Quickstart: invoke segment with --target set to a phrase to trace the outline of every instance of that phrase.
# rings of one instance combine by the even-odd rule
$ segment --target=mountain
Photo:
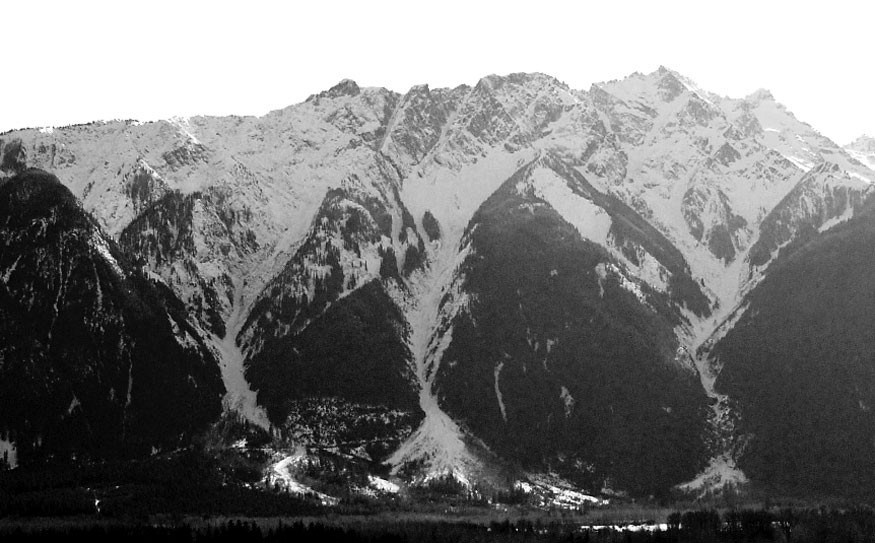
[[[870,202],[866,210],[843,224],[821,233],[811,229],[783,248],[767,276],[744,300],[746,311],[711,351],[710,356],[722,366],[716,388],[730,397],[740,415],[739,431],[745,442],[739,466],[752,477],[779,489],[863,496],[874,486],[871,448],[875,442],[875,419],[872,412],[874,384],[872,335],[867,331],[873,318],[872,256],[875,245],[875,213]]]
[[[435,384],[441,405],[497,453],[535,469],[547,461],[553,469],[591,489],[606,482],[637,494],[653,493],[695,476],[708,457],[700,436],[705,432],[707,398],[687,357],[678,357],[679,344],[673,331],[684,319],[671,297],[683,298],[684,290],[659,292],[627,275],[624,263],[584,235],[596,230],[587,221],[601,214],[600,222],[628,229],[628,243],[653,249],[671,246],[656,232],[634,230],[631,226],[645,224],[634,212],[597,193],[581,175],[548,154],[517,172],[479,208],[466,232],[458,289],[468,300],[461,307],[457,297],[448,297],[443,307],[456,305],[456,310],[446,310],[449,342],[431,356],[441,359]],[[578,222],[570,224],[554,207],[560,198],[580,213]]]
[[[133,266],[95,220],[83,210],[70,191],[52,175],[28,168],[0,184],[0,267],[3,279],[0,291],[0,433],[3,437],[5,461],[9,464],[32,463],[45,459],[100,458],[140,454],[178,447],[219,415],[224,391],[216,359],[188,318],[185,307],[168,288]]]
[[[737,325],[764,335],[776,326],[769,316],[783,311],[776,285],[791,256],[864,218],[875,178],[864,139],[843,149],[794,116],[765,89],[738,100],[709,93],[673,70],[664,68],[577,90],[546,74],[489,75],[473,85],[441,90],[418,85],[403,95],[383,88],[362,88],[348,79],[295,105],[258,117],[199,117],[144,123],[129,120],[0,134],[1,170],[10,175],[33,166],[54,172],[132,263],[175,294],[207,350],[217,355],[225,389],[224,405],[292,443],[388,464],[392,476],[422,485],[449,474],[465,485],[507,486],[508,479],[529,483],[548,473],[588,490],[650,495],[747,481],[778,484],[758,467],[758,442],[789,435],[756,390],[763,379],[794,397],[793,379],[767,380],[765,361],[754,371],[743,361],[759,359]],[[850,380],[866,365],[836,361]],[[853,465],[837,463],[832,471],[853,477]],[[825,371],[821,363],[810,365],[812,382]],[[814,432],[832,419],[808,419]],[[834,386],[821,399],[848,391]]]
[[[870,168],[875,168],[875,138],[864,135],[844,147],[848,154],[864,165]]]

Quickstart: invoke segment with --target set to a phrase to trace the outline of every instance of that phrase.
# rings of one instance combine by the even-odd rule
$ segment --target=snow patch
[[[506,409],[500,387],[499,378],[504,365],[504,361],[498,363],[495,367],[494,372],[494,388],[496,396],[502,417],[505,422],[507,422],[507,416]]]
[[[388,480],[372,475],[368,475],[368,482],[370,487],[373,488],[379,492],[390,494],[397,494],[400,490],[400,486]]]
[[[192,133],[189,118],[176,116],[168,119],[168,122],[174,126],[187,137],[190,142],[194,144],[202,144]]]
[[[0,438],[0,461],[5,459],[6,463],[10,469],[15,469],[18,465],[17,452],[17,448],[14,442],[8,439]]]
[[[119,264],[110,252],[108,243],[98,231],[92,232],[91,241],[93,246],[119,277],[124,277],[124,274]]]
[[[585,525],[581,526],[581,530],[592,531],[596,531],[609,530],[615,532],[647,532],[651,533],[668,531],[669,527],[667,523],[632,523],[628,524],[600,525]]]
[[[783,155],[784,157],[806,173],[810,171],[814,167],[814,163],[808,160],[796,156],[788,155]]]
[[[126,395],[126,399],[124,408],[127,409],[130,405],[132,401],[133,379],[132,380],[133,370],[133,362],[129,360],[127,386]]]
[[[612,223],[612,219],[606,211],[589,200],[577,194],[569,187],[567,182],[551,169],[544,167],[536,167],[531,174],[531,182],[536,196],[546,202],[580,233],[581,237],[602,245],[607,245],[608,236]]]
[[[639,284],[626,276],[617,266],[611,263],[605,263],[603,262],[596,265],[595,270],[598,277],[598,283],[600,291],[600,297],[604,297],[605,292],[604,283],[608,276],[608,271],[616,276],[622,288],[635,295],[640,303],[649,307],[646,297]]]
[[[308,486],[297,481],[291,473],[303,460],[305,456],[305,450],[301,447],[291,455],[285,457],[271,466],[267,479],[267,484],[273,484],[278,483],[284,487],[287,492],[302,496],[312,496],[316,498],[324,505],[338,505],[339,499],[317,491]]]
[[[637,248],[637,255],[639,263],[637,266],[631,262],[619,251],[611,250],[615,257],[620,258],[625,262],[626,266],[634,271],[636,277],[643,281],[651,287],[660,292],[667,292],[669,287],[668,277],[670,277],[670,272],[652,255],[641,248]]]
[[[196,350],[199,348],[199,343],[188,330],[183,329],[175,319],[175,318],[168,313],[167,317],[171,330],[178,343],[187,349]]]
[[[818,231],[821,233],[825,232],[830,229],[839,224],[846,222],[851,219],[854,215],[854,209],[852,205],[848,205],[844,212],[840,215],[832,218],[826,221],[819,227]]]
[[[72,400],[68,408],[67,413],[68,416],[72,414],[75,409],[80,406],[81,406],[81,404],[78,398],[74,395]]]
[[[540,497],[542,506],[566,509],[576,509],[588,505],[607,505],[609,501],[585,493],[574,487],[554,474],[533,474],[528,476],[526,481],[518,481],[514,484],[515,488],[528,494]]]
[[[598,280],[599,292],[600,298],[604,298],[605,291],[604,287],[604,283],[607,278],[607,269],[605,263],[601,262],[594,267]]]
[[[575,401],[573,397],[565,386],[561,386],[560,397],[564,404],[564,409],[566,418],[569,417],[572,413],[575,405]]]
[[[867,177],[853,171],[847,171],[846,173],[851,177],[867,184],[873,184],[873,179],[875,176],[871,177]]]
[[[19,255],[10,267],[4,272],[3,277],[3,282],[8,284],[12,274],[15,270],[20,260],[22,255]]]
[[[711,460],[709,464],[703,472],[693,480],[678,486],[680,490],[691,492],[699,491],[699,496],[702,497],[710,491],[722,489],[728,487],[743,485],[749,481],[744,473],[737,467],[734,460],[727,454],[723,454]]]
[[[861,163],[866,166],[870,169],[875,170],[875,153],[871,153],[869,154],[855,150],[851,149],[845,148],[846,152],[853,158],[857,160]]]

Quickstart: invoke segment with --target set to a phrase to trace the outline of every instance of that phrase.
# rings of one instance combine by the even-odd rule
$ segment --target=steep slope
[[[771,259],[761,247],[753,248],[762,237],[773,237],[771,226],[763,223],[778,205],[789,209],[785,214],[805,214],[808,206],[832,207],[820,202],[833,198],[833,192],[849,191],[859,194],[875,177],[835,144],[795,117],[765,90],[739,100],[723,98],[704,91],[678,73],[662,67],[650,75],[635,74],[625,79],[594,86],[589,94],[616,138],[607,140],[617,149],[619,159],[606,160],[612,153],[603,149],[593,155],[597,160],[585,167],[596,175],[593,181],[620,197],[666,234],[686,257],[695,276],[702,279],[725,318],[734,308],[743,293],[756,283],[763,266]],[[837,165],[841,172],[827,180],[823,172],[805,177],[810,170],[824,161]],[[849,206],[825,213],[817,227],[852,211],[860,200],[852,198]],[[747,263],[750,250],[756,253],[754,267]],[[801,184],[809,186],[790,194]],[[788,239],[796,233],[791,226]]]
[[[854,215],[871,188],[873,175],[832,142],[798,120],[764,90],[741,100],[724,99],[706,92],[675,72],[661,68],[657,72],[597,86],[590,92],[601,110],[607,112],[620,146],[629,160],[624,170],[607,169],[625,175],[613,191],[636,208],[671,239],[690,264],[693,276],[700,280],[714,303],[712,313],[679,330],[679,337],[696,361],[704,389],[713,400],[711,443],[715,454],[708,469],[691,485],[745,481],[745,476],[735,469],[734,457],[744,444],[738,438],[730,398],[714,387],[720,369],[707,354],[710,346],[731,328],[748,308],[743,298],[766,274],[779,248],[810,228],[825,230]],[[602,169],[589,167],[596,174]]]
[[[119,235],[119,243],[126,253],[138,257],[138,263],[155,272],[169,285],[175,285],[193,317],[209,331],[219,337],[226,336],[225,322],[235,303],[235,278],[241,276],[240,264],[259,250],[255,233],[246,225],[251,222],[249,209],[236,210],[226,203],[234,197],[227,191],[211,188],[204,193],[198,192],[183,194],[178,191],[170,191],[143,210]]]
[[[435,384],[441,405],[498,454],[535,470],[549,466],[594,490],[610,484],[639,493],[655,493],[694,475],[704,464],[706,453],[703,442],[706,402],[693,367],[679,353],[673,330],[683,318],[671,298],[628,276],[623,263],[575,229],[597,217],[589,216],[572,227],[542,196],[546,184],[561,180],[570,188],[574,181],[560,178],[555,161],[547,158],[529,164],[508,180],[474,215],[464,242],[467,255],[459,271],[460,289],[469,300],[453,315]],[[603,213],[609,223],[613,214],[590,202],[593,214]],[[459,305],[450,296],[444,303]],[[635,396],[635,402],[617,400]]]
[[[746,438],[739,465],[754,479],[785,490],[848,495],[870,495],[875,485],[872,450],[875,439],[875,418],[872,413],[875,372],[871,326],[875,304],[872,270],[875,241],[875,216],[870,205],[868,211],[822,234],[811,228],[783,249],[763,281],[746,298],[747,311],[710,352],[715,363],[723,367],[716,386],[731,397],[740,414],[739,430]]]
[[[184,307],[163,284],[152,282],[129,264],[118,249],[57,178],[38,170],[27,170],[0,185],[0,332],[0,431],[5,442],[14,444],[17,463],[28,463],[47,458],[65,459],[72,456],[103,457],[121,454],[141,454],[178,446],[219,415],[223,389],[216,360],[186,316]]]
[[[4,136],[0,151],[6,156],[5,147],[27,165],[53,171],[112,236],[118,236],[138,215],[173,190],[184,196],[199,192],[210,200],[212,209],[205,211],[228,223],[235,223],[232,234],[256,242],[258,250],[227,254],[222,243],[211,244],[207,234],[189,258],[205,269],[220,262],[233,275],[248,275],[252,280],[241,290],[248,303],[284,264],[288,249],[302,239],[328,188],[337,185],[351,170],[362,174],[373,162],[373,146],[380,140],[398,96],[384,89],[360,89],[351,82],[344,82],[330,90],[310,98],[307,102],[271,113],[263,117],[202,117],[145,123],[122,121],[73,126],[49,131],[25,130]],[[216,310],[225,320],[232,310],[221,300]],[[172,287],[181,292],[188,287],[188,276]],[[170,275],[167,269],[158,269],[160,276]],[[209,298],[208,293],[194,292],[203,299]]]
[[[398,96],[383,89],[361,89],[347,81],[298,105],[257,118],[243,117],[175,119],[153,123],[123,122],[95,123],[52,130],[21,130],[0,139],[0,149],[10,170],[27,165],[52,169],[112,235],[116,236],[127,251],[170,286],[198,321],[213,349],[220,355],[228,397],[226,402],[258,423],[267,424],[243,376],[243,357],[235,341],[255,298],[292,257],[304,238],[328,190],[338,186],[351,171],[363,178],[382,177],[372,149],[382,137]]]
[[[617,148],[627,157],[623,177],[604,180],[609,190],[630,204],[669,238],[687,258],[695,276],[702,279],[719,306],[733,305],[733,295],[740,287],[739,277],[747,249],[755,239],[758,223],[797,181],[802,172],[750,132],[747,119],[734,119],[715,96],[700,90],[691,82],[671,70],[660,68],[656,73],[645,75],[636,74],[624,80],[611,82],[594,87],[590,94],[598,98],[597,107],[611,120],[611,128],[617,135]]]
[[[408,326],[392,295],[404,286],[404,278],[425,265],[425,245],[408,210],[403,206],[390,176],[396,173],[383,162],[387,184],[369,183],[353,174],[328,193],[308,233],[282,271],[267,286],[255,302],[237,338],[245,354],[246,376],[276,426],[292,431],[312,444],[380,441],[385,443],[405,438],[419,418],[408,344]],[[329,436],[312,436],[312,426],[328,424],[340,428]],[[349,411],[365,409],[369,418],[361,421],[355,413],[335,411],[333,407],[338,401]],[[329,405],[316,413],[304,413],[315,401]]]
[[[245,250],[222,243],[201,242],[184,266],[196,273],[181,273],[173,288],[203,316],[202,326],[220,333],[216,319],[227,320],[235,310],[234,298],[247,306],[284,265],[301,242],[327,191],[352,173],[371,181],[380,180],[380,157],[394,169],[403,193],[410,182],[431,181],[430,198],[453,205],[452,217],[437,217],[442,222],[462,229],[485,196],[468,192],[499,185],[505,178],[484,169],[482,181],[465,186],[462,192],[450,181],[465,167],[546,149],[583,171],[600,191],[615,196],[663,233],[687,259],[693,276],[704,281],[711,299],[729,311],[753,278],[745,261],[749,249],[758,240],[761,221],[786,197],[808,169],[825,159],[841,166],[855,184],[868,175],[846,152],[798,120],[763,90],[741,100],[724,99],[703,91],[683,76],[663,67],[653,73],[595,85],[587,92],[577,92],[543,73],[484,77],[473,87],[434,89],[418,85],[402,97],[383,89],[363,89],[347,80],[305,102],[258,118],[194,118],[155,123],[101,123],[48,131],[26,131],[5,135],[9,165],[18,161],[55,170],[113,234],[119,233],[144,209],[170,192],[235,195],[231,198],[207,198],[215,204],[207,214],[237,224],[217,236],[245,239]],[[221,284],[243,276],[249,280],[235,282],[236,295],[228,296]],[[405,203],[418,221],[423,204],[405,197]],[[166,281],[182,269],[179,265],[156,270]]]
[[[860,208],[867,195],[871,194],[875,176],[875,172],[870,173],[871,180],[844,169],[838,164],[828,161],[822,161],[803,176],[798,183],[766,217],[760,226],[760,237],[751,249],[749,257],[752,266],[764,266],[774,258],[779,248],[792,241],[799,233],[809,229],[826,230],[852,217],[856,210]]]
[[[553,183],[545,186],[542,195],[623,263],[630,276],[661,292],[668,291],[667,279],[696,278],[686,283],[693,298],[701,286],[706,294],[685,308],[691,311],[676,330],[681,346],[694,355],[706,393],[713,398],[715,460],[725,457],[724,442],[731,441],[733,415],[728,409],[727,398],[713,390],[717,371],[706,357],[695,354],[718,330],[732,325],[731,315],[739,316],[738,303],[763,275],[773,252],[751,264],[749,253],[759,255],[774,236],[766,218],[780,204],[787,209],[784,242],[796,236],[802,222],[826,229],[852,214],[867,189],[865,175],[823,138],[780,108],[749,107],[739,113],[735,105],[703,91],[675,72],[662,68],[653,74],[633,76],[625,80],[594,86],[589,93],[572,93],[555,80],[535,74],[484,78],[465,98],[459,112],[476,97],[484,111],[475,123],[461,124],[464,114],[447,115],[446,145],[434,145],[432,155],[420,160],[402,192],[415,217],[432,210],[443,228],[461,230],[474,209],[467,204],[482,201],[475,190],[496,185],[497,177],[486,169],[464,187],[472,199],[452,198],[454,177],[442,175],[430,159],[458,168],[460,163],[497,161],[493,149],[500,146],[525,158],[527,146],[546,150],[587,175],[602,210],[624,208],[638,212],[618,214],[638,217],[638,221],[606,220],[607,213],[588,218],[585,199],[573,199],[571,189]],[[783,154],[791,152],[770,140],[757,117],[802,130],[819,162],[830,152],[845,168],[835,172],[818,171],[810,175]],[[674,258],[654,258],[661,251],[625,240],[623,230],[637,230],[642,224],[661,233],[644,239],[662,238],[669,249],[661,255],[678,254],[690,268],[683,273],[669,273]],[[442,150],[471,150],[470,154],[445,159]],[[529,99],[529,109],[515,106]],[[547,112],[542,119],[533,115],[533,111]],[[465,146],[453,147],[452,142],[470,142]],[[539,126],[535,134],[525,128]]]
[[[298,333],[271,338],[253,355],[248,358],[246,376],[258,394],[258,400],[276,426],[299,443],[322,447],[338,447],[347,451],[362,447],[373,460],[381,460],[410,433],[421,418],[409,368],[410,354],[406,342],[406,325],[401,314],[378,280],[373,280],[335,303]]]

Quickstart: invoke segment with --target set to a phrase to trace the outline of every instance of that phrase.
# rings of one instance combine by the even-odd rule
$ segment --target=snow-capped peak
[[[617,98],[633,106],[637,105],[659,111],[671,106],[677,100],[685,95],[689,98],[697,99],[705,103],[711,108],[720,98],[703,90],[693,80],[661,65],[656,71],[648,74],[635,73],[621,80],[616,80],[594,85],[593,87],[607,92]]]
[[[745,97],[745,100],[753,103],[757,103],[765,101],[776,101],[774,96],[769,89],[761,88],[756,90],[752,93]]]
[[[327,90],[315,95],[311,95],[306,101],[310,101],[315,98],[335,98],[343,96],[354,96],[359,94],[361,90],[357,83],[351,79],[345,78],[338,83]]]

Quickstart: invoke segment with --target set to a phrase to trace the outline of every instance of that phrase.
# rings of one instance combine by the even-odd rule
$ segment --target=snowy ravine
[[[691,323],[689,327],[679,327],[677,334],[684,349],[691,358],[698,371],[704,392],[713,402],[709,422],[718,444],[718,449],[703,472],[691,481],[677,486],[682,490],[702,494],[747,482],[747,476],[736,466],[736,455],[739,451],[728,395],[718,393],[715,387],[720,368],[710,357],[710,347],[726,333],[744,313],[746,306],[739,305],[744,296],[758,282],[759,276],[751,277],[746,275],[749,269],[748,255],[744,255],[711,276],[711,283],[717,304],[712,315],[702,318],[687,312],[687,317]]]
[[[245,376],[244,355],[236,340],[237,336],[245,321],[246,314],[246,305],[243,300],[241,289],[236,288],[235,301],[232,312],[225,324],[226,332],[224,339],[212,336],[214,345],[219,355],[221,374],[226,390],[226,394],[223,401],[226,411],[235,412],[263,428],[268,429],[270,425],[267,415],[263,408],[257,404],[257,394],[251,388]]]
[[[432,265],[410,279],[410,292],[400,303],[410,328],[409,342],[419,391],[420,407],[426,416],[419,428],[397,449],[387,461],[392,467],[392,474],[396,475],[406,464],[421,461],[425,463],[425,467],[418,475],[419,482],[427,482],[435,477],[451,476],[466,486],[470,484],[479,462],[465,445],[462,431],[456,422],[440,408],[434,389],[434,383],[442,353],[451,341],[451,330],[446,330],[443,335],[436,333],[441,324],[449,321],[459,306],[459,299],[451,308],[441,307],[441,300],[447,290],[453,287],[457,263],[463,259],[464,255],[453,255],[454,244],[437,241],[433,243],[429,255],[433,260]]]

